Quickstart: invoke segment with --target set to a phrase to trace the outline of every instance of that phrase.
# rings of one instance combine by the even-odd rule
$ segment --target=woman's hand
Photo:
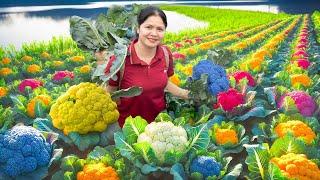
[[[190,91],[185,89],[183,89],[174,84],[170,81],[168,81],[166,88],[166,90],[175,96],[183,99],[189,99],[189,95]]]
[[[95,56],[97,60],[97,64],[99,65],[104,63],[105,62],[106,54],[107,56],[107,51],[105,50],[101,51],[99,51],[95,52]]]

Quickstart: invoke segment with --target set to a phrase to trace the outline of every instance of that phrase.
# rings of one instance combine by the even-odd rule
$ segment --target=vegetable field
[[[320,180],[320,12],[299,15],[273,14],[244,11],[214,9],[199,7],[162,6],[164,10],[177,11],[199,20],[209,20],[209,28],[182,32],[178,34],[167,34],[164,43],[170,47],[174,61],[175,73],[170,79],[173,83],[190,91],[190,99],[182,100],[167,94],[167,108],[159,114],[153,123],[149,124],[141,117],[128,117],[122,129],[117,126],[118,113],[116,101],[120,97],[136,96],[142,92],[137,87],[111,94],[105,92],[101,86],[114,76],[119,69],[126,54],[126,44],[134,34],[134,17],[137,9],[120,8],[99,17],[95,24],[78,17],[71,18],[70,22],[72,38],[55,37],[49,42],[37,42],[23,45],[19,51],[10,46],[0,48],[0,179],[143,179],[300,179]],[[93,50],[109,49],[118,56],[109,74],[104,76],[103,65],[96,65]],[[206,18],[213,16],[222,18]]]

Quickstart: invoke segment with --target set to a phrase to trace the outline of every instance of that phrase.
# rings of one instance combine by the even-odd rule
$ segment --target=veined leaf
[[[222,180],[236,180],[240,175],[243,168],[242,169],[242,164],[237,164],[231,171],[222,178]]]
[[[304,142],[302,140],[294,138],[294,137],[290,135],[286,135],[286,136],[277,139],[273,144],[270,149],[270,152],[272,156],[279,157],[285,154],[290,153],[294,153],[298,154],[302,153],[302,154],[306,153],[306,146]]]
[[[147,163],[148,164],[155,164],[159,161],[158,160],[156,156],[154,151],[149,143],[145,142],[139,142],[141,143],[137,143],[133,144],[133,146],[136,152],[138,152],[144,159]]]
[[[73,166],[75,162],[79,159],[77,156],[73,155],[70,155],[65,157],[61,160],[61,164],[60,168],[64,171],[71,171],[71,172],[75,170],[74,166]]]
[[[134,118],[133,118],[130,116],[126,118],[125,123],[122,130],[123,130],[123,134],[127,143],[128,143],[131,145],[132,145],[137,142],[138,136],[143,132],[144,132],[145,127],[148,125],[148,122],[144,119],[142,117],[138,116]]]
[[[261,145],[244,145],[247,151],[248,155],[245,162],[248,166],[248,168],[250,172],[249,174],[250,178],[255,179],[266,179],[266,178],[268,171],[268,165],[271,158],[269,153],[268,150]]]
[[[133,161],[135,158],[135,153],[136,153],[134,148],[128,143],[126,141],[124,136],[122,132],[116,132],[114,136],[115,143],[116,147],[120,150],[121,155]]]
[[[101,36],[98,31],[93,25],[92,23],[78,16],[72,16],[69,21],[70,23],[70,33],[73,39],[81,49],[88,50],[92,50],[96,51],[98,50],[107,49],[108,47],[107,43],[104,40]]]
[[[170,171],[170,175],[171,173],[174,177],[174,180],[182,180],[186,179],[186,177],[183,166],[181,165],[183,164],[178,163],[176,164],[175,164],[171,167]]]
[[[107,65],[105,65],[98,68],[97,69],[96,71],[100,71],[96,73],[96,72],[93,73],[92,78],[93,80],[97,75],[101,81],[102,80],[105,84],[110,78],[114,80],[114,81],[118,80],[119,77],[117,77],[117,71],[118,73],[123,65],[124,65],[127,54],[127,46],[122,44],[116,43],[114,47],[114,55],[116,58],[115,62],[114,60],[110,68],[110,70],[109,74],[102,73],[102,68]]]
[[[280,168],[273,163],[269,163],[268,172],[268,179],[271,180],[282,180],[286,178],[282,175]]]
[[[185,154],[185,152],[171,151],[173,150],[165,152],[164,159],[164,163],[167,164],[171,165],[177,163],[182,159]]]
[[[156,122],[173,122],[173,121],[169,114],[165,113],[159,113],[155,119]]]
[[[188,127],[186,128],[188,135],[188,136],[190,143],[188,149],[191,149],[196,151],[198,150],[202,150],[207,148],[209,144],[210,141],[209,132],[208,128],[206,124],[204,124],[194,127]]]
[[[121,97],[131,97],[138,96],[142,93],[143,89],[140,87],[134,86],[132,87],[131,87],[127,89],[122,89],[112,93],[111,96],[112,99],[115,100],[119,99]]]
[[[95,146],[99,144],[100,138],[98,133],[90,133],[85,135],[81,135],[81,134],[74,132],[72,132],[68,134],[68,136],[74,143],[79,149],[80,151],[84,151],[91,146]]]

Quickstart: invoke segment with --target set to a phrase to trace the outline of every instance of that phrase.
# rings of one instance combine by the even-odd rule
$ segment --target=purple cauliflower
[[[290,104],[289,102],[285,102],[289,100],[285,97],[289,97],[288,96],[294,101],[295,108],[297,108],[297,109],[302,116],[308,117],[313,116],[314,112],[316,111],[317,105],[313,98],[305,92],[301,91],[294,91],[285,94],[282,96],[280,98],[277,105],[278,108],[286,110],[285,104]]]

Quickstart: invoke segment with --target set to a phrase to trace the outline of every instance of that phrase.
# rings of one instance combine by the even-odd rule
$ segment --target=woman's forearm
[[[173,95],[180,98],[184,99],[188,99],[189,91],[181,88],[176,85],[170,81],[168,81],[166,88],[166,90],[172,94]]]

